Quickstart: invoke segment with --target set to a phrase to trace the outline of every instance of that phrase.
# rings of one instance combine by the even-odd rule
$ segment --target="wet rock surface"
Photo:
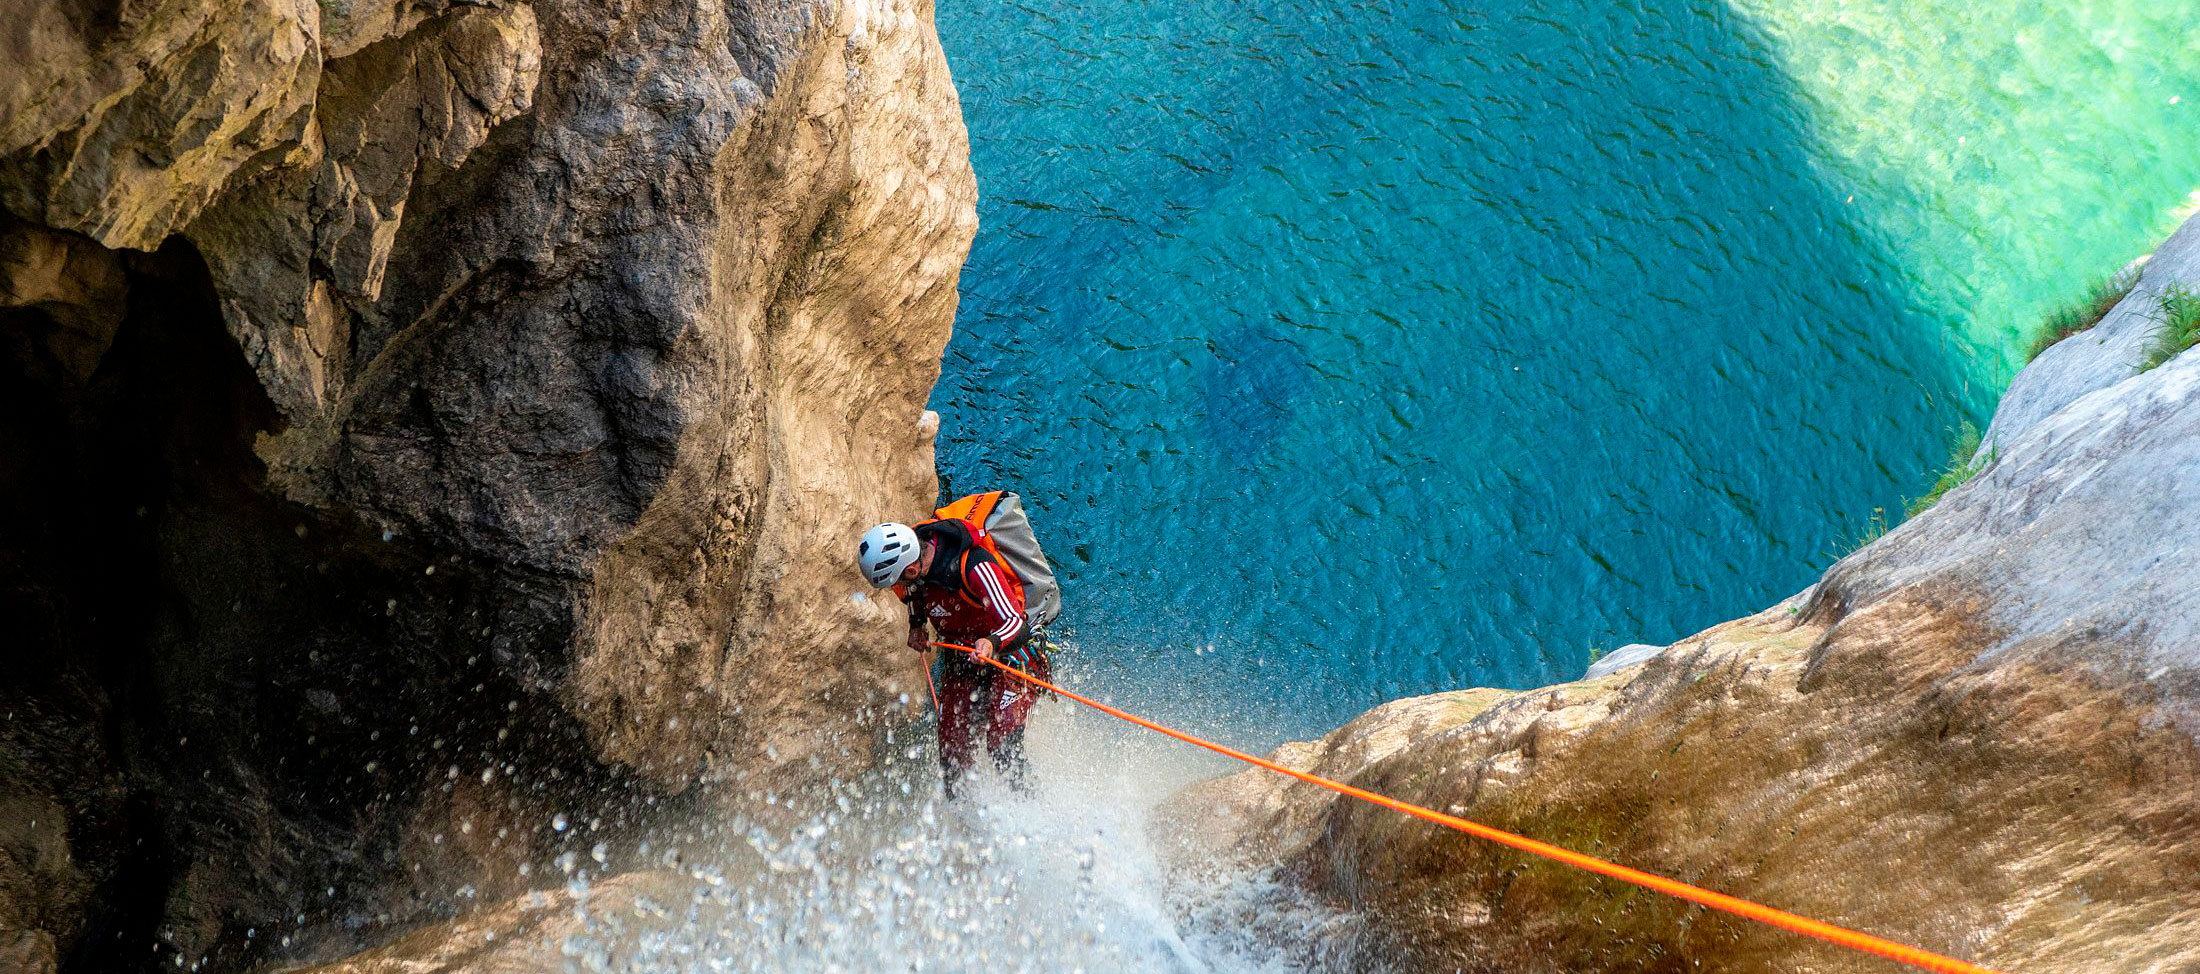
[[[2190,223],[2149,263],[2145,282],[2103,328],[2059,343],[2014,385],[1991,432],[1992,464],[1931,508],[1835,565],[1815,587],[1783,604],[1566,684],[1464,707],[1472,697],[1452,693],[1380,707],[1313,745],[1286,745],[1278,758],[1386,794],[1728,893],[2012,971],[2168,971],[2200,966],[2200,679],[2200,592],[2200,492],[2200,354],[2135,375],[2139,305],[2173,282],[2190,281]],[[1188,788],[1166,813],[1182,869],[1227,862],[1272,870],[1289,896],[1308,896],[1354,916],[1346,954],[1406,971],[1880,970],[1882,962],[1569,870],[1258,771]]]
[[[874,735],[922,677],[898,644],[899,614],[858,599],[845,540],[879,517],[920,511],[934,492],[927,396],[952,319],[955,280],[975,222],[966,140],[927,4],[921,3],[249,3],[43,4],[10,39],[0,116],[0,600],[23,661],[0,692],[0,965],[36,970],[231,969],[352,952],[415,923],[538,886],[556,858],[708,804],[787,796],[873,759]]]
[[[662,919],[670,909],[683,906],[697,894],[696,883],[676,873],[635,871],[585,889],[563,888],[534,892],[471,912],[459,920],[421,929],[385,945],[332,964],[310,968],[299,974],[530,974],[565,969],[574,960],[564,946],[578,936],[609,937],[615,947],[632,949],[617,933]]]

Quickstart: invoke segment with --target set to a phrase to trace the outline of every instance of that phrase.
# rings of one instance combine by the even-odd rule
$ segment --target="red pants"
[[[986,749],[996,765],[1015,784],[1021,785],[1024,766],[1022,740],[1025,724],[1042,691],[1006,673],[954,652],[943,657],[938,691],[939,717],[939,753],[948,794],[952,796],[961,777],[974,764],[979,736],[982,732]],[[1020,649],[1002,662],[1051,681],[1051,666],[1047,654],[1036,646],[1026,653]]]

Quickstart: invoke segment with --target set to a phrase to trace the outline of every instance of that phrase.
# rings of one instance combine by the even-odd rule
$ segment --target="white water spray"
[[[967,800],[946,802],[929,782],[885,788],[908,797],[863,808],[847,800],[789,834],[752,830],[704,866],[683,867],[691,879],[640,909],[592,912],[584,932],[563,944],[572,970],[626,974],[771,971],[1048,972],[1148,971],[1217,974],[1305,969],[1306,946],[1273,944],[1247,931],[1246,919],[1285,898],[1267,877],[1239,877],[1194,889],[1175,887],[1148,838],[1148,819],[1162,800],[1190,781],[1234,769],[1223,760],[1055,700],[1037,709],[1029,728],[1030,789],[1020,794],[989,773],[979,772]],[[1314,935],[1325,920],[1309,909],[1294,925]],[[585,876],[574,885],[587,904]]]

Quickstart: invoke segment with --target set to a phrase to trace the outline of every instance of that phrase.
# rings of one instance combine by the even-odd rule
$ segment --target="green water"
[[[1933,3],[1255,3],[986,2],[944,4],[937,14],[972,132],[982,222],[940,388],[941,466],[951,489],[1009,485],[1027,494],[1066,582],[1078,680],[1246,743],[1321,730],[1385,698],[1468,685],[1523,686],[1575,676],[1593,647],[1671,640],[1799,590],[1886,510],[1929,485],[1959,422],[1984,419],[2031,321],[2152,245],[2200,180],[2200,154],[2181,145],[2200,85],[2200,56],[2176,12],[2124,2],[1993,9]]]
[[[1996,389],[2021,363],[2026,328],[2082,293],[2083,285],[2143,253],[2189,214],[2200,177],[2193,138],[2200,44],[2187,14],[2167,5],[2127,3],[1979,4],[1934,0],[1904,4],[1743,0],[1735,7],[1766,27],[1777,61],[1807,99],[1821,155],[1855,191],[1852,200],[1904,268],[1922,315],[1976,344],[1973,375]]]

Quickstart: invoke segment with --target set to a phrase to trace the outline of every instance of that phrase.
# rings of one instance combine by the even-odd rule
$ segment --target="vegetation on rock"
[[[1994,461],[1994,451],[1981,451],[1981,432],[1971,423],[1967,421],[1962,423],[1946,465],[1928,492],[1909,501],[1905,506],[1905,518],[1914,517],[1933,506],[1949,491],[1967,482]]]
[[[2049,348],[2071,336],[2089,330],[2101,321],[2135,286],[2140,276],[2137,267],[2130,267],[2110,277],[2097,280],[2091,283],[2082,297],[2051,314],[2037,325],[2029,342],[2025,359],[2027,363],[2036,359]]]
[[[2200,294],[2182,284],[2168,289],[2160,296],[2161,323],[2151,337],[2137,370],[2142,374],[2164,364],[2181,352],[2200,342]]]

